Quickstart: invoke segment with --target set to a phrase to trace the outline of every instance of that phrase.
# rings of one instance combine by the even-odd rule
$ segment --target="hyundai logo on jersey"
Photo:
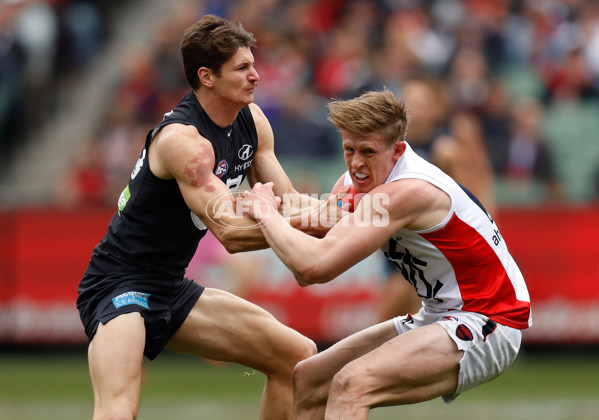
[[[238,156],[241,159],[245,161],[246,160],[251,156],[253,149],[251,145],[247,144],[245,144],[239,149]]]

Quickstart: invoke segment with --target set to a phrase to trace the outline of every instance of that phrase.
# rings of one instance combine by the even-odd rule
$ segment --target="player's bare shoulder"
[[[266,117],[264,113],[260,107],[256,104],[251,102],[248,106],[250,110],[255,123],[261,122],[266,119]]]
[[[451,199],[446,193],[429,182],[419,179],[406,178],[408,179],[401,179],[378,186],[369,194],[378,195],[382,195],[386,197],[385,201],[392,220],[395,219],[404,227],[411,230],[422,230],[427,229],[439,223],[445,218],[451,207]]]
[[[265,142],[269,144],[273,142],[274,134],[273,136],[272,128],[267,118],[259,106],[254,103],[250,103],[249,107],[252,114],[258,137],[259,144],[261,147]]]
[[[162,179],[170,179],[174,178],[181,179],[186,177],[196,178],[205,171],[211,173],[214,165],[214,151],[210,142],[202,136],[194,126],[174,123],[163,127],[155,136],[150,147],[149,156],[151,169],[155,176]]]

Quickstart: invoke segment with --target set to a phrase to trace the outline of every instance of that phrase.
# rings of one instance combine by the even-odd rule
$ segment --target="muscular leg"
[[[167,348],[182,353],[193,354],[215,360],[239,363],[260,371],[266,375],[266,383],[261,403],[261,420],[274,419],[278,420],[290,418],[293,395],[291,378],[293,367],[300,361],[316,353],[316,346],[312,341],[277,321],[274,317],[261,308],[232,294],[220,290],[207,288],[198,301],[181,327],[168,343]]]
[[[100,324],[95,335],[88,348],[88,356],[91,380],[94,393],[94,420],[114,419],[131,420],[137,417],[140,395],[143,353],[145,342],[145,331],[143,319],[139,313],[131,313],[116,317],[104,325]]]
[[[368,328],[344,339],[328,349],[299,363],[294,370],[294,378],[295,392],[293,418],[299,420],[324,419],[325,408],[329,397],[329,392],[333,378],[348,362],[358,358],[397,336],[393,321],[387,321]]]
[[[331,385],[326,411],[325,419],[338,419],[367,420],[369,409],[373,407],[414,403],[424,401],[453,392],[457,386],[459,363],[463,353],[446,333],[440,325],[434,324],[418,328],[396,337],[370,352],[345,365],[335,376]]]

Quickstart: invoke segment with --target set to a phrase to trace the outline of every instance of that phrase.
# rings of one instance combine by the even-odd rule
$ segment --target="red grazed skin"
[[[205,170],[204,165],[209,164],[210,160],[209,151],[204,150],[196,156],[192,158],[186,166],[184,172],[190,178],[192,187],[196,187],[203,186],[206,192],[210,192],[211,193],[216,191],[216,187],[210,184],[211,178],[211,173]]]

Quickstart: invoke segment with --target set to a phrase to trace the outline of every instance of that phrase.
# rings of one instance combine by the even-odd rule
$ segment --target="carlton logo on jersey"
[[[222,159],[218,164],[216,169],[215,174],[218,178],[220,178],[227,173],[228,169],[229,169],[229,165],[225,159]]]

